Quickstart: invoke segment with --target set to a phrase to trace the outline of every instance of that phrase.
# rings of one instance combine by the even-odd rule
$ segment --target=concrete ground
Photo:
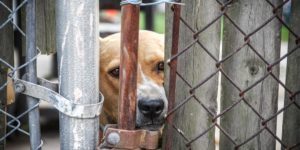
[[[46,109],[43,103],[41,110],[40,108],[41,119],[40,117],[43,145],[42,149],[45,150],[60,150],[59,131],[58,112],[54,109],[50,107]],[[6,149],[9,150],[30,150],[30,145],[29,138],[28,136],[23,134],[23,133],[16,132],[16,133],[8,137],[7,141],[7,145]],[[28,131],[28,126],[22,126],[22,129],[27,129]]]

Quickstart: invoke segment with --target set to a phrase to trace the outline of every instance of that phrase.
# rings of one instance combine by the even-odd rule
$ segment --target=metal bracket
[[[104,141],[100,146],[101,150],[106,148],[125,149],[130,149],[134,150],[139,149],[146,149],[153,150],[158,149],[160,135],[161,137],[160,131],[156,131],[142,130],[143,129],[137,130],[126,130],[113,128],[116,126],[114,125],[109,125],[111,126],[105,128],[104,135]]]
[[[46,85],[46,87],[39,85],[35,84],[22,80],[18,79],[14,79],[15,87],[15,91],[19,93],[20,93],[40,99],[46,101],[52,105],[58,110],[62,113],[71,117],[78,118],[94,118],[99,116],[101,112],[103,104],[104,98],[101,92],[100,94],[100,98],[99,103],[93,104],[80,104],[74,103],[71,101],[65,98],[58,93],[52,90],[51,89],[56,89],[57,89],[54,83],[52,83],[44,79],[39,79],[39,82],[43,84],[41,85]],[[48,88],[47,87],[50,87],[50,89]]]

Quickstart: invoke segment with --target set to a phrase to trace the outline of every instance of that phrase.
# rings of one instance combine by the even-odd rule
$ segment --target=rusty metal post
[[[172,39],[171,56],[177,55],[178,51],[179,38],[180,20],[181,6],[179,5],[173,5],[172,8],[173,12],[174,10],[173,21],[172,34]],[[171,60],[168,62],[170,66],[169,86],[168,99],[168,112],[169,112],[174,108],[175,104],[176,78],[177,64],[177,56],[175,59]],[[174,133],[172,126],[169,124],[172,124],[173,120],[173,114],[169,115],[167,118],[168,125],[167,123],[166,128],[166,132],[164,136],[165,140],[165,144],[163,144],[164,150],[172,150],[173,133]]]
[[[122,6],[121,41],[121,52],[120,75],[120,90],[119,105],[118,126],[120,129],[133,130],[135,129],[136,115],[136,100],[137,94],[136,90],[137,86],[137,74],[138,44],[139,22],[139,18],[140,6],[138,5],[126,4]]]

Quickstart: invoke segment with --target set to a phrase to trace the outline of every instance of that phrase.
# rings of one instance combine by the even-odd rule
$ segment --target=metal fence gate
[[[138,0],[125,0],[121,2],[123,14],[122,19],[121,52],[130,55],[122,55],[120,69],[128,73],[124,76],[121,71],[120,109],[118,129],[109,128],[105,136],[109,139],[114,139],[107,146],[117,148],[136,148],[153,149],[157,148],[158,131],[135,130],[136,87],[139,10],[141,6],[153,5],[167,2],[166,11],[165,59],[169,66],[165,72],[165,87],[167,91],[169,103],[163,137],[162,148],[170,150],[180,149],[201,149],[205,150],[218,149],[276,149],[276,142],[280,149],[300,149],[300,132],[299,117],[300,70],[299,66],[300,28],[300,0],[212,0],[208,1],[200,0],[188,0],[176,1],[164,0],[148,4]],[[46,100],[60,111],[60,125],[61,149],[95,149],[98,145],[99,116],[104,98],[99,92],[99,52],[98,30],[99,2],[94,0],[62,0],[56,1],[56,48],[58,53],[59,77],[59,88],[54,84],[36,76],[36,60],[41,50],[36,45],[37,38],[36,27],[36,0],[15,1],[3,0],[0,3],[0,93],[1,102],[0,111],[0,149],[5,149],[5,139],[17,130],[30,137],[31,149],[41,149],[42,144],[39,121],[39,99]],[[15,92],[27,95],[28,108],[19,116],[10,115],[6,109],[10,101],[6,100],[7,92],[11,91],[9,84],[14,84]],[[26,61],[18,67],[13,66],[14,39],[14,31],[22,35],[25,40],[22,46],[26,51]],[[289,31],[288,52],[280,56],[281,32],[282,25]],[[292,10],[289,24],[282,19],[282,9],[288,2],[292,2]],[[287,59],[286,81],[282,81],[279,77],[280,71],[279,65]],[[20,118],[29,115],[29,133],[21,128]],[[284,91],[284,106],[278,109],[278,91],[281,87]],[[17,13],[26,7],[25,21],[17,22]],[[283,115],[282,125],[276,123],[279,114]],[[142,139],[140,143],[134,144],[143,135],[149,135]],[[19,71],[25,68],[26,72],[19,76]],[[154,142],[150,144],[143,140],[148,138]],[[278,137],[278,130],[282,130],[282,137]],[[122,140],[113,144],[116,137]],[[121,133],[116,135],[111,132]]]
[[[19,1],[5,0],[0,2],[0,38],[1,94],[1,117],[0,121],[1,131],[1,145],[0,149],[5,149],[5,144],[6,138],[16,131],[29,136],[30,140],[31,149],[41,149],[43,145],[41,137],[39,113],[39,106],[40,100],[45,100],[60,111],[60,145],[61,149],[94,149],[98,146],[99,116],[102,107],[103,97],[99,92],[99,43],[98,39],[99,9],[99,1],[92,0],[56,1],[43,1],[27,0]],[[53,49],[57,48],[59,71],[59,85],[37,77],[36,66],[36,60],[41,51],[37,45],[39,32],[45,33],[55,26],[55,22],[56,20],[56,32],[52,33],[46,41],[56,39],[56,45],[47,46]],[[7,112],[7,105],[12,101],[6,99],[7,95],[13,95],[14,89],[16,93],[21,93],[27,95],[27,108],[21,115],[15,116]],[[19,39],[14,39],[14,30],[16,34],[21,34],[24,46],[17,47],[26,49],[26,61],[19,66],[13,66],[15,43]],[[56,19],[54,20],[54,12],[51,18],[45,17],[43,21],[50,21],[48,22],[43,22],[46,27],[44,31],[37,27],[37,23],[41,23],[37,19],[50,9],[49,12],[53,12],[55,7]],[[29,121],[29,132],[22,129],[20,119],[28,115]],[[19,73],[22,68],[26,68],[25,73]],[[43,6],[41,10],[36,10],[37,6]],[[42,13],[37,15],[36,11]]]

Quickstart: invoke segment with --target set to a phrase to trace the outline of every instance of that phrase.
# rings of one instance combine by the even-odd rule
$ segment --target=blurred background
[[[101,0],[100,3],[100,33],[101,37],[104,37],[110,34],[115,32],[119,32],[120,28],[121,15],[120,8],[120,0]],[[164,6],[162,3],[161,5],[142,7],[141,6],[140,21],[140,29],[152,30],[153,31],[160,33],[164,33],[165,28],[164,27]],[[155,0],[146,0],[142,2],[149,3],[147,2],[152,2]]]

